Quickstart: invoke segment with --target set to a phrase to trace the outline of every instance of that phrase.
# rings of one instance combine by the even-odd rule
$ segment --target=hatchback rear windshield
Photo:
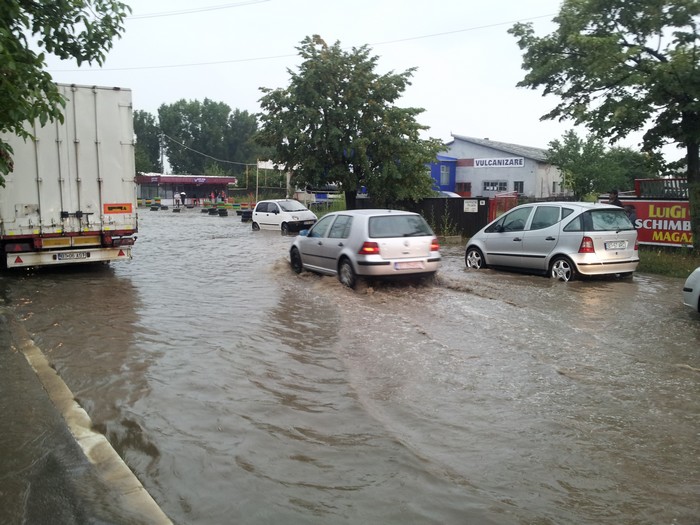
[[[306,211],[308,209],[304,205],[297,201],[293,200],[288,200],[284,201],[279,201],[279,204],[283,211],[288,212]]]
[[[634,230],[634,226],[627,215],[626,211],[622,208],[618,209],[608,209],[592,210],[584,213],[573,219],[564,229],[566,231],[611,231]]]
[[[419,215],[388,215],[386,216],[371,217],[369,220],[369,238],[376,238],[407,237],[410,236],[429,236],[434,234],[425,220]]]

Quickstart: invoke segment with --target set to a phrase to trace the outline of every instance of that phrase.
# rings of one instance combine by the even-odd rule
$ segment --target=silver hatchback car
[[[465,258],[467,268],[478,269],[488,266],[506,267],[547,274],[554,278],[566,281],[573,279],[578,275],[597,275],[612,274],[631,275],[639,264],[637,233],[624,209],[613,205],[581,202],[542,202],[517,206],[486,226],[472,237],[467,244]]]
[[[441,262],[438,240],[430,227],[420,214],[405,211],[372,209],[335,212],[325,215],[309,230],[302,230],[290,248],[290,259],[293,270],[297,273],[307,270],[328,275],[337,275],[340,282],[349,287],[354,288],[358,276],[375,277],[390,277],[411,276],[426,277],[436,274]]]

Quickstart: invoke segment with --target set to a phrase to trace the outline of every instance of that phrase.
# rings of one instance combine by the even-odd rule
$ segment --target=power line
[[[247,1],[239,2],[231,4],[226,4],[215,6],[188,9],[186,10],[162,12],[139,15],[132,15],[127,17],[127,21],[130,20],[143,19],[161,17],[174,16],[217,10],[239,7],[247,5],[269,2],[271,0],[249,0]]]
[[[99,71],[120,71],[154,69],[160,69],[204,66],[248,62],[252,62],[285,58],[296,57],[298,54],[285,54],[260,57],[246,58],[206,62],[185,63],[177,64],[149,66],[138,66],[115,68],[99,68]],[[492,24],[461,29],[418,36],[379,42],[368,44],[371,46],[376,46],[387,45],[409,41],[432,38],[453,34],[473,31],[534,20],[555,16],[554,14],[536,16],[508,22],[500,22]],[[49,72],[83,72],[94,71],[90,69],[49,69]],[[268,0],[256,0],[259,1],[270,1]]]
[[[204,157],[208,158],[217,162],[242,166],[256,166],[256,164],[243,163],[218,159],[214,157],[192,148],[180,142],[175,139],[164,133],[161,133],[162,136],[166,138],[184,148]]]

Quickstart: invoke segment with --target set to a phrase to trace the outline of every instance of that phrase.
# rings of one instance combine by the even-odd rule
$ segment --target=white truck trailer
[[[127,89],[59,84],[58,88],[66,99],[63,123],[56,121],[39,128],[37,123],[26,125],[35,138],[26,141],[14,135],[5,134],[1,137],[13,147],[14,170],[6,177],[5,187],[0,187],[0,266],[7,268],[106,262],[131,259],[137,226],[137,211],[131,90]]]

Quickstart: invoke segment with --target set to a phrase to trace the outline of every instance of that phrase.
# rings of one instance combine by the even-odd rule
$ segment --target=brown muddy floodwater
[[[91,271],[59,271],[0,277],[0,293],[89,414],[169,517],[177,524],[339,524],[696,524],[700,522],[700,316],[680,305],[681,280],[639,275],[630,280],[607,279],[560,283],[541,277],[494,271],[466,272],[462,246],[447,247],[436,284],[363,284],[355,291],[343,288],[335,279],[291,272],[286,257],[292,239],[272,232],[254,232],[235,215],[220,218],[189,209],[180,213],[141,211],[140,230],[133,261]]]

